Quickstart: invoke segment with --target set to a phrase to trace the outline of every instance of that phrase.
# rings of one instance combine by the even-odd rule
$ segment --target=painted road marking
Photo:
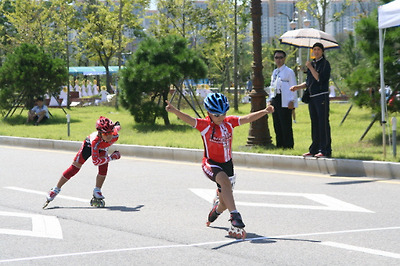
[[[258,207],[286,208],[305,209],[319,210],[340,211],[357,212],[361,212],[374,213],[374,212],[340,200],[334,198],[323,194],[299,193],[272,192],[256,191],[248,191],[234,190],[234,194],[261,195],[273,196],[296,197],[302,197],[315,202],[316,202],[322,205],[310,205],[288,204],[279,204],[267,203],[249,202],[235,201],[236,205]],[[209,202],[212,203],[216,193],[214,189],[196,189],[192,188],[188,190],[190,190],[195,194]]]
[[[47,196],[47,192],[45,192],[33,190],[21,188],[17,187],[10,186],[6,187],[3,187],[7,189],[19,191],[28,193],[42,195]],[[76,201],[87,203],[89,202],[89,200],[80,198],[72,197],[61,195],[57,195],[57,198],[60,199],[64,199]]]
[[[8,229],[0,228],[0,234],[16,235],[20,236],[24,236],[39,237],[48,238],[63,239],[63,236],[61,226],[57,217],[53,216],[49,216],[34,214],[24,213],[4,212],[0,211],[0,216],[30,218],[32,222],[32,230],[26,230]]]
[[[396,253],[388,252],[380,250],[373,249],[361,247],[345,244],[333,242],[328,242],[330,241],[326,242],[321,242],[320,244],[322,245],[339,248],[348,250],[353,251],[357,251],[375,255],[377,255],[394,258],[400,259],[400,254]]]
[[[0,260],[0,263],[4,263],[24,261],[38,260],[42,260],[51,258],[68,257],[90,255],[110,253],[115,253],[124,252],[145,250],[166,249],[178,248],[195,247],[211,245],[225,245],[230,243],[250,241],[273,239],[277,240],[282,239],[294,238],[303,237],[308,237],[320,235],[325,235],[342,234],[351,233],[366,232],[377,231],[396,230],[400,230],[400,226],[398,227],[372,228],[362,229],[324,232],[310,233],[295,234],[289,235],[284,235],[265,237],[248,238],[244,240],[239,239],[233,240],[228,240],[209,242],[198,243],[155,246],[139,247],[118,249],[98,250],[84,252],[60,254],[31,257],[20,258]],[[390,255],[389,257],[393,257],[393,255],[397,253],[384,252],[384,251],[377,255],[385,256]],[[335,243],[333,242],[321,242],[318,244],[325,243]],[[353,249],[356,251],[360,251],[362,250]],[[373,252],[373,249],[368,250]],[[375,252],[370,254],[376,254]]]

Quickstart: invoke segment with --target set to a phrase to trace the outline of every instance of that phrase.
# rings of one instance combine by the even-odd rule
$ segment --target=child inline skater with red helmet
[[[229,236],[240,239],[246,238],[246,233],[244,229],[245,225],[242,220],[240,213],[237,211],[232,191],[235,182],[235,178],[232,160],[232,140],[234,127],[255,121],[265,115],[274,111],[273,106],[268,106],[264,109],[241,117],[235,116],[226,116],[229,106],[228,98],[220,93],[210,93],[204,100],[204,105],[209,115],[205,118],[194,118],[189,115],[184,113],[177,109],[167,101],[166,110],[174,114],[179,118],[193,127],[200,131],[204,146],[204,157],[202,163],[202,167],[203,171],[208,178],[217,184],[217,194],[212,209],[209,214],[207,224],[208,227],[224,210],[228,209],[230,213],[231,228],[229,230]]]
[[[101,192],[101,189],[106,177],[108,169],[108,163],[111,161],[120,159],[121,156],[119,151],[115,151],[110,155],[108,155],[108,148],[118,140],[119,136],[118,132],[121,128],[119,122],[114,123],[106,117],[101,116],[96,122],[96,131],[91,134],[84,140],[82,145],[75,157],[70,167],[64,171],[56,186],[50,190],[47,196],[47,200],[43,207],[44,209],[56,197],[61,190],[61,187],[75,175],[77,174],[82,166],[91,155],[94,166],[98,166],[98,174],[96,178],[96,185],[93,191],[93,197],[91,201],[91,206],[100,207],[105,207],[104,197]]]

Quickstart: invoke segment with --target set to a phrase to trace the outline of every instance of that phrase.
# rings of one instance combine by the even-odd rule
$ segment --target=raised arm
[[[249,114],[244,116],[240,117],[240,124],[243,125],[243,124],[252,122],[262,117],[267,114],[274,112],[274,108],[272,105],[268,105],[265,109],[260,110]]]
[[[294,91],[293,92],[298,90],[301,89],[305,89],[306,87],[306,82],[303,82],[303,83],[296,85],[295,85],[291,87],[290,86],[290,91]]]
[[[165,106],[166,111],[173,113],[180,119],[193,127],[196,125],[196,119],[187,114],[184,113],[177,109],[166,100],[166,108]]]

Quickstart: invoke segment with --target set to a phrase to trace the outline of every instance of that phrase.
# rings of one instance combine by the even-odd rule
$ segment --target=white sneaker
[[[54,198],[58,195],[61,190],[60,188],[56,187],[52,188],[48,193],[47,197],[47,201],[51,201],[55,199]]]
[[[94,188],[93,193],[93,197],[97,199],[104,199],[104,195],[103,197],[101,190],[98,188]]]

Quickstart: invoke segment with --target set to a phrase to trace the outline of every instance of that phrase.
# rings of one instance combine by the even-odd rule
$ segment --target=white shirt
[[[49,118],[49,114],[48,109],[46,105],[42,105],[42,107],[40,107],[36,105],[31,109],[31,110],[36,113],[41,113],[39,112],[45,111],[45,115],[48,119]]]
[[[297,94],[298,93],[290,91],[290,87],[296,85],[296,79],[294,71],[288,67],[284,63],[281,67],[274,70],[271,77],[271,87],[276,90],[271,90],[270,95],[270,99],[274,98],[278,94],[280,93],[282,97],[282,107],[288,107],[289,102],[294,101],[294,107],[296,108],[298,107]]]

